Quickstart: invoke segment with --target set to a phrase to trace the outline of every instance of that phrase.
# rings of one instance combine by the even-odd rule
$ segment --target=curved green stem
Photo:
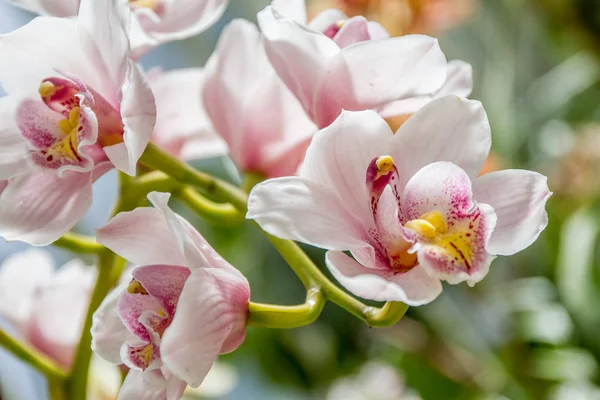
[[[51,359],[34,348],[30,346],[20,342],[11,336],[2,329],[0,329],[0,345],[17,357],[39,371],[47,377],[49,382],[51,382],[62,385],[68,376],[66,371]]]
[[[235,186],[204,173],[196,170],[173,156],[163,151],[150,142],[139,161],[142,164],[165,173],[179,182],[193,186],[207,194],[213,195],[231,204],[244,214],[246,211],[246,204],[247,198],[246,194]]]
[[[93,315],[107,294],[111,287],[111,281],[112,269],[117,256],[106,248],[99,253],[98,268],[98,275],[96,285],[92,293],[80,340],[76,350],[75,356],[71,371],[71,375],[68,381],[68,388],[69,398],[74,399],[85,399],[89,366],[91,358],[91,329]]]
[[[368,306],[346,293],[327,278],[295,242],[277,238],[263,231],[267,238],[291,267],[307,289],[321,291],[325,298],[339,305],[371,326],[379,327],[392,325],[401,319],[408,307],[401,303],[386,303],[383,308],[379,308]],[[202,172],[198,171],[152,144],[150,144],[140,159],[141,163],[147,166],[162,171],[182,183],[193,186],[205,193],[213,195],[231,204],[242,213],[246,213],[248,196],[245,192],[234,186]],[[315,311],[307,312],[306,304],[301,306],[284,307],[278,306],[271,306],[272,315],[278,314],[281,319],[287,310],[292,315],[304,315],[309,314],[316,319]],[[276,327],[278,323],[274,318],[262,318],[261,326]],[[256,174],[252,174],[252,183],[246,184],[245,188],[248,192],[261,178]],[[266,317],[267,305],[253,305],[255,313],[264,309]],[[291,317],[290,325],[303,319]]]
[[[92,254],[97,253],[104,247],[95,241],[95,238],[80,234],[72,232],[68,232],[52,243],[53,245],[76,253],[87,254]]]
[[[244,220],[244,215],[229,203],[216,203],[206,198],[190,187],[184,187],[174,193],[175,196],[185,204],[194,212],[208,222],[216,224],[233,224],[238,223]]]
[[[318,318],[325,304],[325,298],[319,289],[313,289],[308,291],[305,303],[300,305],[292,306],[283,306],[254,303],[249,303],[249,309],[248,326],[261,327],[280,329],[288,329],[295,328],[311,324]]]

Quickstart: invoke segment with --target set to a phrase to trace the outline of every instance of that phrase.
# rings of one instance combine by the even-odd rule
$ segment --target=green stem
[[[89,254],[97,253],[104,247],[95,241],[95,238],[80,234],[72,232],[68,232],[51,244],[76,253]]]
[[[210,223],[219,224],[233,224],[238,223],[244,220],[244,215],[241,213],[229,203],[217,203],[210,200],[201,195],[195,190],[189,187],[184,187],[174,193],[176,197],[180,200],[198,215]]]
[[[325,298],[339,305],[371,326],[390,326],[400,320],[406,311],[407,306],[401,303],[386,303],[382,309],[368,306],[346,293],[327,278],[295,242],[277,238],[263,231],[267,238],[291,267],[307,289],[314,289],[321,292]],[[193,186],[204,192],[215,196],[226,202],[230,203],[242,213],[247,211],[248,194],[238,188],[207,174],[198,171],[152,144],[150,144],[140,159],[141,163],[149,167],[162,171],[182,183]],[[272,311],[282,317],[286,310],[295,315],[301,314],[306,310],[305,305],[299,306],[273,308]],[[252,174],[252,183],[245,184],[245,189],[249,191],[254,184],[261,180],[257,174]],[[254,312],[260,311],[266,305],[258,305]],[[276,320],[266,319],[262,322],[266,325],[265,320],[277,325]],[[316,317],[311,310],[311,318]]]
[[[248,326],[261,327],[280,329],[288,329],[295,328],[311,324],[318,318],[325,304],[325,299],[322,293],[318,289],[314,289],[308,291],[305,303],[301,305],[291,306],[284,306],[253,303],[249,303],[249,311]]]
[[[92,318],[94,313],[108,293],[111,287],[111,281],[112,269],[117,256],[108,249],[105,249],[99,253],[98,268],[98,275],[96,285],[92,294],[88,310],[84,324],[80,341],[77,347],[69,381],[68,382],[68,391],[70,399],[85,399],[86,397],[88,370],[91,358],[91,332]]]
[[[204,173],[196,170],[173,156],[163,151],[150,142],[140,159],[140,163],[154,169],[160,170],[178,181],[195,187],[207,194],[215,196],[231,204],[244,214],[246,211],[246,204],[247,198],[246,194],[235,186]]]
[[[54,362],[53,360],[32,347],[20,342],[8,334],[2,329],[0,329],[0,345],[17,357],[39,371],[47,377],[49,382],[54,382],[62,385],[68,376],[65,370]]]

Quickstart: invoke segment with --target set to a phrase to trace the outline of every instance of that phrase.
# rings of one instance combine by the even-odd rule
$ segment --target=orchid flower
[[[223,32],[215,50],[205,69],[205,82],[203,92],[203,98],[206,110],[216,130],[229,145],[229,154],[241,170],[258,172],[269,177],[291,175],[295,173],[304,156],[305,151],[316,128],[304,112],[301,105],[281,81],[268,62],[258,30],[252,23],[239,19],[230,23]]]
[[[307,26],[297,17],[301,12],[288,10],[293,6],[282,1],[267,7],[258,14],[258,21],[265,38],[265,48],[270,61],[279,76],[298,99],[311,119],[320,127],[328,126],[343,110],[356,111],[379,108],[395,101],[430,95],[441,88],[447,77],[447,63],[436,39],[422,35],[412,35],[395,38],[386,38],[381,27],[374,33],[373,25],[360,16],[340,23],[340,12],[325,12]],[[280,14],[279,8],[296,20]]]
[[[133,211],[119,214],[96,233],[99,242],[138,266],[132,272],[133,279],[109,294],[94,315],[92,330],[92,349],[101,357],[116,364],[124,363],[131,369],[120,392],[119,399],[159,398],[179,399],[186,386],[199,387],[219,354],[234,351],[244,341],[250,291],[249,284],[244,276],[216,253],[205,240],[189,223],[169,209],[167,204],[170,194],[153,192],[147,196],[155,208],[138,208]]]
[[[0,36],[0,54],[4,60],[0,67],[0,82],[9,96],[0,99],[0,182],[0,235],[8,240],[20,240],[35,245],[45,245],[55,240],[72,227],[85,213],[91,204],[92,183],[113,166],[131,175],[135,175],[137,161],[145,149],[153,130],[156,112],[153,95],[141,72],[129,56],[129,10],[113,1],[83,0],[77,20],[39,17],[16,31]]]
[[[48,252],[40,249],[31,249],[9,256],[0,267],[0,317],[6,319],[13,328],[32,345],[67,368],[71,365],[76,346],[79,342],[81,332],[91,293],[96,277],[95,269],[84,264],[81,260],[75,259],[56,270],[52,257]]]
[[[166,42],[183,39],[194,36],[204,31],[214,24],[223,14],[227,6],[228,0],[119,0],[114,2],[124,6],[128,5],[132,12],[131,31],[131,46],[135,54],[139,54],[144,51]],[[12,3],[33,12],[40,14],[61,17],[77,16],[80,5],[84,0],[8,0]]]
[[[155,97],[157,112],[156,123],[152,137],[152,142],[168,152],[184,160],[196,160],[227,155],[227,145],[215,131],[205,111],[200,94],[202,90],[204,78],[204,71],[200,68],[187,68],[164,72],[156,70],[151,70],[148,75],[148,80]]]
[[[547,224],[546,201],[550,195],[546,177],[534,172],[522,170],[508,170],[490,173],[477,178],[490,148],[491,132],[482,103],[448,95],[431,102],[416,113],[394,134],[382,118],[373,111],[345,112],[330,126],[318,132],[314,137],[298,176],[268,180],[256,186],[250,195],[248,217],[256,220],[263,229],[278,237],[296,240],[329,250],[326,255],[326,264],[336,279],[351,292],[360,297],[380,301],[400,301],[410,305],[420,305],[433,301],[442,291],[441,279],[453,284],[465,281],[472,285],[485,277],[491,262],[497,255],[511,255],[531,245]]]

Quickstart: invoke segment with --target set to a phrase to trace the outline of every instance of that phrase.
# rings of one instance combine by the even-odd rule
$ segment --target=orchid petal
[[[351,45],[357,43],[371,39],[369,31],[368,22],[363,16],[356,16],[346,21],[335,35],[333,39],[336,43],[342,49]]]
[[[172,315],[174,311],[182,290],[186,281],[190,275],[190,271],[187,267],[164,265],[146,265],[134,269],[132,273],[134,279],[138,281],[150,295],[160,300],[168,313]]]
[[[227,147],[223,140],[216,134],[207,115],[199,94],[203,91],[204,71],[200,68],[185,68],[157,74],[149,80],[156,101],[157,117],[152,138],[153,142],[165,150],[186,160],[194,160],[227,155]],[[177,120],[177,124],[172,123]]]
[[[219,353],[232,350],[241,344],[245,336],[245,327],[247,318],[250,289],[247,281],[238,271],[212,268],[199,268],[194,270],[186,283],[180,298],[175,316],[171,324],[164,333],[160,350],[163,361],[166,367],[193,387],[199,386],[215,361]]]
[[[305,2],[305,0],[273,0],[271,3],[271,7],[279,13],[286,18],[290,19],[300,24],[306,24],[307,20],[307,12]]]
[[[507,170],[490,173],[476,179],[473,185],[474,198],[478,201],[485,202],[493,207],[498,219],[497,224],[488,244],[488,251],[493,254],[504,255],[510,255],[520,251],[531,245],[545,228],[548,222],[548,217],[545,207],[546,202],[551,195],[547,183],[547,177],[535,172],[522,170]]]
[[[153,94],[141,71],[133,61],[129,60],[128,70],[122,89],[121,114],[124,126],[123,142],[104,148],[107,157],[112,161],[116,168],[132,176],[136,176],[136,165],[150,140],[156,121],[156,106]]]
[[[298,177],[288,177],[268,180],[255,186],[251,193],[248,203],[248,211],[247,218],[256,220],[263,229],[275,236],[282,238],[296,240],[319,247],[330,249],[346,250],[367,245],[362,239],[364,235],[361,223],[344,207],[344,203],[336,194],[326,187]]]
[[[11,179],[0,195],[0,235],[7,240],[19,240],[37,246],[46,245],[51,243],[74,226],[90,207],[92,199],[91,173],[81,173],[69,171],[65,171],[62,178],[53,173],[36,173],[25,175]]]
[[[410,35],[386,40],[360,42],[344,49],[329,62],[322,76],[316,93],[313,108],[313,120],[321,127],[327,126],[341,113],[342,109],[356,111],[373,108],[399,99],[432,93],[439,89],[445,81],[447,63],[436,39],[422,35]]]
[[[125,0],[107,1],[81,0],[77,21],[79,30],[79,38],[87,55],[93,64],[101,67],[104,74],[105,84],[114,89],[110,96],[105,96],[113,105],[119,100],[116,96],[118,89],[124,82],[128,66],[129,50],[129,42],[128,38],[130,18],[130,10]]]
[[[364,267],[343,252],[329,251],[326,255],[326,265],[339,283],[355,295],[367,299],[379,301],[400,301],[412,306],[417,306],[431,302],[442,292],[442,286],[439,280],[428,275],[423,269],[416,267],[405,273],[397,273],[368,268]]]
[[[461,167],[472,180],[478,175],[487,157],[491,144],[491,132],[486,113],[480,102],[471,100],[462,99],[455,96],[448,96],[432,101],[407,120],[400,128],[395,136],[397,142],[392,155],[397,162],[400,178],[399,186],[402,187],[415,173],[428,164],[438,161],[449,161]]]
[[[365,172],[372,159],[390,152],[394,137],[387,123],[373,111],[364,111],[360,112],[344,112],[329,126],[316,133],[307,151],[304,162],[300,171],[300,176],[331,189],[343,200],[343,207],[362,222],[367,228],[373,225],[373,220],[369,205],[369,197],[365,183]]]
[[[34,248],[6,257],[0,268],[0,315],[12,323],[14,327],[24,333],[30,319],[36,292],[51,278],[54,268],[54,263],[51,254],[44,250]]]
[[[77,343],[79,342],[92,289],[96,274],[95,269],[79,260],[75,259],[61,267],[45,286],[39,291],[32,308],[31,336],[30,340],[36,347],[52,357],[63,365],[67,366],[71,364]]]
[[[139,370],[131,369],[127,375],[119,393],[118,400],[179,400],[181,397],[186,387],[186,383],[173,376],[165,382],[163,386],[153,384],[144,379],[145,373]]]
[[[120,318],[117,305],[121,296],[125,291],[130,282],[125,282],[108,294],[94,314],[91,330],[92,338],[92,342],[91,346],[94,353],[106,360],[114,364],[122,364],[120,350],[123,343],[134,341],[136,338],[125,326]]]
[[[146,207],[140,207],[132,211],[120,213],[103,227],[97,230],[97,241],[136,265],[160,264],[175,265],[185,265],[185,259],[179,248],[177,241],[171,231],[163,213],[158,209]]]
[[[318,32],[324,32],[328,27],[337,22],[342,21],[346,21],[348,18],[341,10],[333,8],[327,9],[321,12],[309,21],[308,27]],[[306,22],[296,21],[303,24]]]
[[[16,110],[16,104],[12,98],[8,97],[0,97],[0,180],[7,179],[25,172],[29,169],[26,159],[28,153],[26,140],[20,134],[14,117]]]
[[[69,17],[77,15],[79,4],[79,0],[64,0],[60,1],[50,0],[9,0],[8,2],[32,12],[39,14],[60,17]]]
[[[328,59],[339,52],[339,47],[331,40],[319,32],[311,31],[291,20],[284,18],[275,10],[268,6],[257,15],[260,27],[265,37],[265,47],[269,60],[279,76],[301,103],[312,118],[314,93],[327,67]]]

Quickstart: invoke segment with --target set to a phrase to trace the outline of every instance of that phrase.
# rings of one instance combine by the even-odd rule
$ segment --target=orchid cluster
[[[0,279],[0,311],[29,343],[22,343],[0,330],[0,343],[44,373],[60,398],[85,399],[90,352],[129,369],[118,399],[179,399],[187,386],[198,387],[219,355],[236,350],[244,341],[247,326],[290,329],[314,322],[326,301],[334,302],[372,326],[390,326],[401,319],[408,306],[426,305],[442,294],[442,282],[475,284],[485,277],[495,256],[515,254],[531,245],[547,225],[546,202],[550,195],[545,176],[526,170],[506,170],[478,176],[491,148],[491,129],[481,102],[468,99],[472,85],[472,69],[466,61],[447,61],[436,39],[422,35],[392,36],[378,23],[330,8],[308,21],[304,0],[275,0],[257,15],[258,27],[246,20],[234,20],[224,28],[214,52],[204,68],[144,71],[137,62],[141,55],[160,44],[197,35],[221,18],[227,0],[12,0],[16,4],[42,15],[16,31],[0,36],[0,83],[8,94],[0,100],[0,237],[37,246],[55,245],[98,256],[97,271],[74,261],[55,273],[41,254],[33,251],[4,265]],[[242,223],[243,217],[254,220],[307,288],[306,303],[293,307],[250,302],[250,284],[241,272],[220,256],[192,225],[168,206],[172,196],[212,222]],[[92,183],[112,168],[120,172],[120,194],[112,219],[97,229],[95,238],[69,232],[92,205]],[[245,182],[239,187],[192,168],[187,161],[228,154]],[[293,240],[325,249],[325,264],[342,289],[318,269]],[[50,316],[53,309],[77,306],[65,322]],[[366,305],[358,298],[386,302],[381,308]],[[401,116],[403,121],[397,129],[385,121]]]

